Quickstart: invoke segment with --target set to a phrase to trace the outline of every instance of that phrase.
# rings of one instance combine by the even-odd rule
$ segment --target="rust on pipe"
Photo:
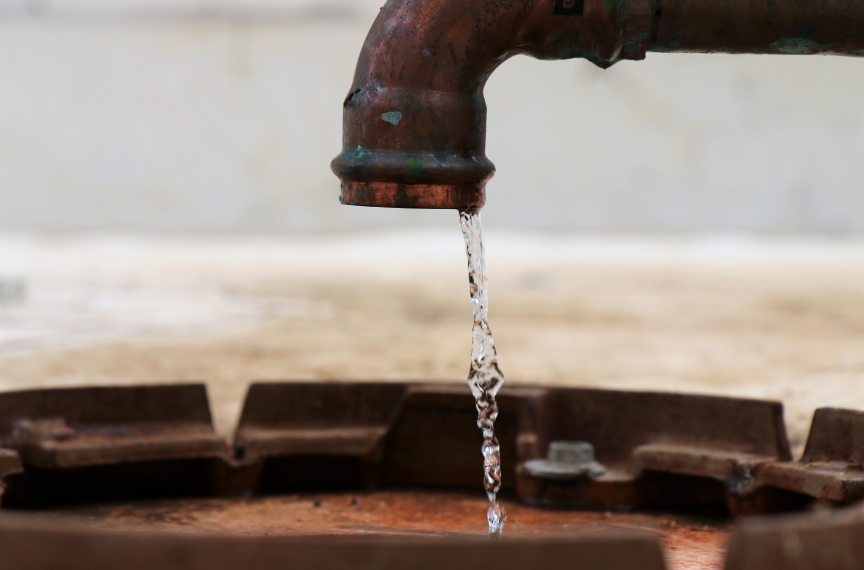
[[[649,51],[668,52],[758,53],[803,55],[810,54],[827,54],[864,56],[864,4],[859,0],[657,0],[659,14],[652,35]]]
[[[604,69],[623,59],[644,60],[646,51],[864,55],[864,3],[855,0],[390,0],[382,9],[366,39],[359,58],[352,87],[343,105],[343,148],[330,166],[342,182],[340,201],[345,204],[383,207],[477,209],[485,204],[485,186],[496,170],[485,154],[486,110],[482,89],[491,73],[508,58],[521,53],[540,59],[586,58]]]

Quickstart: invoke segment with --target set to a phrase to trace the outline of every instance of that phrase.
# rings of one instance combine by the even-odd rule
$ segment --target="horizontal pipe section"
[[[864,0],[656,0],[654,28],[648,50],[658,52],[697,52],[779,54],[834,54],[864,56]]]

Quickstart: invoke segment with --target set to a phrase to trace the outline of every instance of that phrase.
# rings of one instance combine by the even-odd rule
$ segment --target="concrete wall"
[[[349,87],[358,50],[378,7],[377,0],[160,1],[126,0],[4,0],[0,6],[0,229],[276,232],[338,231],[389,226],[456,225],[453,212],[382,211],[339,206],[337,179],[329,172],[329,161],[340,148],[341,103]],[[616,232],[725,231],[864,233],[864,59],[830,57],[666,55],[650,54],[645,62],[623,62],[604,72],[584,61],[539,62],[521,56],[508,61],[491,78],[485,92],[489,107],[488,155],[499,169],[488,190],[485,223],[515,229]]]

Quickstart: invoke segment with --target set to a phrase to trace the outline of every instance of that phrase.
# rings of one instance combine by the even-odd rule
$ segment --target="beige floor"
[[[166,238],[106,236],[70,237],[3,236],[1,269],[5,279],[24,279],[27,300],[6,299],[0,314],[0,390],[45,386],[206,381],[219,430],[226,434],[231,429],[248,383],[253,380],[362,379],[464,381],[469,351],[470,313],[461,240],[454,220],[453,234],[410,233],[319,238]],[[490,234],[487,241],[491,322],[508,382],[708,393],[783,400],[792,444],[802,447],[814,408],[826,405],[864,409],[864,244],[846,241],[538,237]]]

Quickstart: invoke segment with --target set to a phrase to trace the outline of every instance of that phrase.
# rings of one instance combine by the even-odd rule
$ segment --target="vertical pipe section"
[[[864,0],[657,0],[654,29],[649,44],[649,51],[668,52],[807,54],[830,54],[864,56]]]

